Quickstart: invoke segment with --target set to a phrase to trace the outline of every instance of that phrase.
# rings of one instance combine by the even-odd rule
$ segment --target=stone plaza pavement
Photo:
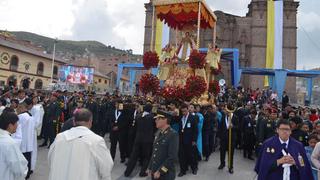
[[[255,173],[253,170],[255,162],[247,159],[244,159],[242,155],[242,151],[235,151],[234,168],[234,174],[229,174],[226,167],[222,170],[218,170],[219,162],[219,151],[217,151],[213,154],[208,162],[202,161],[199,164],[199,169],[197,175],[192,175],[190,171],[187,174],[187,175],[180,178],[175,178],[178,180],[254,180],[256,177]],[[47,180],[48,178],[49,171],[47,159],[48,148],[38,148],[38,157],[37,168],[35,172],[31,176],[30,180]],[[112,172],[112,180],[139,180],[152,179],[150,178],[141,178],[138,176],[140,168],[137,163],[137,167],[132,174],[131,177],[127,178],[122,175],[125,169],[125,165],[120,163],[119,157],[119,153],[117,151],[117,156],[115,162]],[[179,172],[179,168],[177,166],[177,173]],[[107,141],[108,146],[111,144]]]

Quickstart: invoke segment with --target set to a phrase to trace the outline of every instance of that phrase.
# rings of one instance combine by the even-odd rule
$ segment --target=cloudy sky
[[[142,53],[145,15],[144,4],[147,0],[27,0],[0,0],[0,29],[14,31],[28,31],[51,37],[56,37],[61,39],[82,40],[96,40],[102,42],[107,45],[112,45],[122,49],[133,49],[134,53]],[[298,15],[298,68],[310,68],[316,66],[320,66],[320,32],[320,17],[320,13],[316,7],[320,7],[320,0],[301,0]],[[213,10],[218,10],[242,16],[246,16],[247,6],[250,0],[206,0]]]

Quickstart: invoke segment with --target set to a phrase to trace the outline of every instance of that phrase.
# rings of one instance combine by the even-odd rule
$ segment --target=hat
[[[158,110],[157,113],[158,114],[154,117],[155,119],[160,118],[168,118],[166,119],[171,120],[172,115],[168,112],[162,111],[163,110]]]
[[[57,97],[60,95],[56,92],[54,92],[53,91],[52,96]]]
[[[82,98],[79,98],[77,101],[77,103],[83,103],[84,102]]]
[[[274,108],[270,108],[269,111],[271,113],[278,113],[278,110]]]

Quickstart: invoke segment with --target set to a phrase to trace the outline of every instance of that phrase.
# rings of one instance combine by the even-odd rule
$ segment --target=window
[[[15,71],[19,70],[18,69],[18,66],[19,60],[17,56],[13,55],[11,58],[10,63],[10,70]]]
[[[38,89],[42,89],[43,83],[41,79],[37,79],[35,82],[35,87],[33,88]]]
[[[98,83],[101,83],[101,79],[97,80],[100,82]]]
[[[44,64],[41,62],[39,62],[37,66],[37,74],[39,75],[43,75],[44,68]]]
[[[54,66],[53,71],[53,77],[56,78],[57,78],[58,72],[58,67],[56,66]]]
[[[105,80],[105,84],[107,84],[107,80]]]

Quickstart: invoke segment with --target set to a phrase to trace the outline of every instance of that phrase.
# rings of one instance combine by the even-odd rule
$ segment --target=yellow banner
[[[274,55],[275,37],[275,10],[274,1],[272,0],[268,0],[267,5],[267,39],[266,58],[266,68],[268,68],[273,69],[274,61]],[[265,86],[269,86],[269,83],[268,78],[266,75],[265,78],[264,84]]]
[[[158,19],[157,18],[156,27],[156,31],[155,46],[155,50],[157,53],[159,57],[161,54],[162,46],[161,48],[162,44],[162,39],[163,23]]]

